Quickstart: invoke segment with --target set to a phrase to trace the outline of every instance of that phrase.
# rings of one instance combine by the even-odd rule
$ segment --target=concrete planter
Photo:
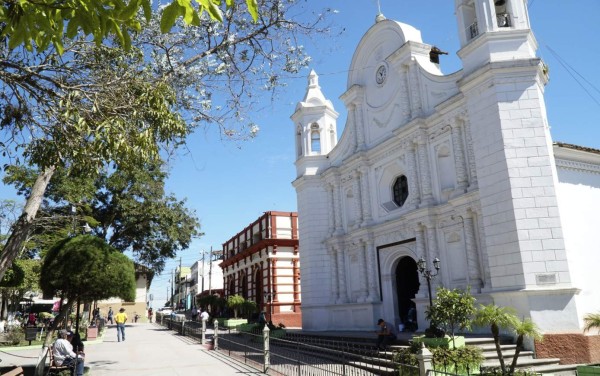
[[[94,340],[97,338],[98,334],[98,328],[96,327],[88,327],[87,330],[86,335],[86,339],[87,341]]]
[[[222,321],[222,325],[225,327],[229,328],[233,328],[239,325],[246,324],[247,324],[248,320],[246,319],[237,319],[233,318],[235,319],[223,319]],[[221,320],[219,320],[219,323],[221,323]]]
[[[461,348],[465,346],[465,340],[464,336],[455,336],[453,341],[451,336],[446,335],[445,337],[441,338],[428,338],[424,336],[416,336],[412,338],[413,342],[418,343],[423,343],[429,348],[443,347],[444,348]]]
[[[591,364],[589,365],[585,365],[577,366],[577,375],[580,376],[585,376],[592,375],[597,376],[595,375],[600,375],[600,364]]]

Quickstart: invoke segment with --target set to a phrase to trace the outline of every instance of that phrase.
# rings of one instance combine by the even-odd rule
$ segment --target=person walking
[[[200,316],[200,320],[205,322],[206,321],[209,319],[209,315],[206,309],[202,308],[201,311]]]
[[[153,310],[154,309],[150,308],[148,310],[148,319],[151,324],[152,322],[153,314]]]
[[[107,321],[111,323],[109,324],[114,324],[113,319],[114,311],[113,313],[112,307],[109,307],[108,313],[107,316]]]
[[[125,312],[125,308],[120,308],[119,312],[115,317],[115,321],[117,325],[117,337],[119,343],[121,340],[125,341],[125,324],[128,318]]]

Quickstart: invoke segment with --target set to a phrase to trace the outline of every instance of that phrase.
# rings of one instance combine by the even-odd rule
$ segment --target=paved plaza
[[[116,375],[126,376],[179,375],[186,376],[202,374],[225,376],[254,375],[261,375],[262,373],[241,363],[237,362],[214,351],[210,351],[198,342],[155,324],[140,323],[127,325],[126,330],[126,340],[122,342],[117,342],[116,328],[112,326],[108,327],[102,340],[90,342],[85,342],[86,366],[91,368],[89,375],[97,376]],[[12,348],[6,349],[0,349],[1,366],[27,366],[36,364],[40,348],[32,348],[16,349]]]

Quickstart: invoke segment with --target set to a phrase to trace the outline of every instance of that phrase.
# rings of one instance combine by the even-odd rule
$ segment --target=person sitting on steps
[[[392,341],[396,339],[396,337],[392,329],[383,319],[379,319],[377,323],[380,329],[376,332],[378,336],[376,343],[376,349],[386,351],[388,344]]]

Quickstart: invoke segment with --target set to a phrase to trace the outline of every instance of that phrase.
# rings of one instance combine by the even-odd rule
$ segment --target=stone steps
[[[528,351],[524,350],[519,353],[519,357],[517,361],[517,368],[526,369],[536,373],[566,376],[576,375],[576,365],[561,365],[559,358],[548,358],[536,359],[534,351]],[[466,345],[476,346],[482,349],[485,360],[481,367],[498,368],[500,366],[493,338],[466,338]],[[501,348],[503,357],[506,367],[509,367],[516,351],[516,345],[507,343],[505,338]]]

